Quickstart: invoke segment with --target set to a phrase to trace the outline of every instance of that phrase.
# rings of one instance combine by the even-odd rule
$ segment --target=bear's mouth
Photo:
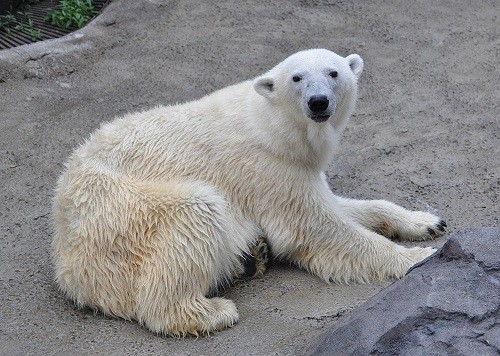
[[[321,123],[327,121],[330,117],[330,115],[314,115],[310,117],[312,120],[318,123]]]

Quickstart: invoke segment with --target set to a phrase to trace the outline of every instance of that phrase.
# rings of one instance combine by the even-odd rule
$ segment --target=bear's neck
[[[319,172],[325,171],[332,158],[340,138],[339,133],[331,122],[319,123],[304,118],[296,113],[289,112],[270,102],[252,90],[251,94],[247,96],[247,108],[245,117],[256,142],[260,143],[260,147],[272,154],[286,159],[290,163]]]

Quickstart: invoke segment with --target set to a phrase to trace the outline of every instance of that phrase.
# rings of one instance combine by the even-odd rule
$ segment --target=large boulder
[[[312,355],[498,355],[500,350],[500,228],[471,228],[457,231],[438,252],[411,270],[406,277],[394,283],[361,306],[344,321],[334,327],[323,335],[314,349]]]

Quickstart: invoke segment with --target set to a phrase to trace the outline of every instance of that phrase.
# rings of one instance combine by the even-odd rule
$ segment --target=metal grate
[[[4,30],[0,28],[0,49],[5,49],[40,41],[61,37],[78,29],[79,28],[74,27],[67,29],[62,29],[54,26],[44,20],[44,17],[49,8],[56,6],[59,2],[59,0],[43,0],[38,3],[31,5],[29,9],[25,12],[30,13],[34,28],[40,30],[41,38],[37,40],[33,40],[28,33],[10,28],[10,35]],[[101,12],[109,0],[93,0],[93,4],[96,11]],[[16,18],[20,23],[27,24],[29,20],[25,17],[16,13]]]

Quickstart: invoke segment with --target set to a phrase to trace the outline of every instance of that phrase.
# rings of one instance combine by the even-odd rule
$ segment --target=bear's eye
[[[338,72],[337,71],[333,71],[329,73],[330,77],[335,78],[338,76]]]
[[[291,79],[295,82],[299,82],[301,79],[301,77],[299,76],[295,76]]]

